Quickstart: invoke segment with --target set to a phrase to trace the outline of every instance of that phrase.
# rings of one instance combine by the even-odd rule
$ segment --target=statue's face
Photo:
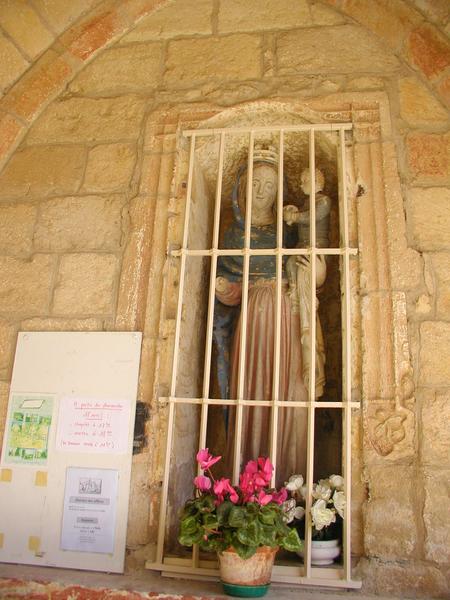
[[[264,212],[272,208],[276,200],[278,179],[277,173],[275,169],[269,165],[260,164],[255,166],[253,170],[253,183],[252,206],[252,213],[259,213]]]
[[[311,179],[309,169],[302,171],[301,178],[301,189],[306,195],[310,195],[311,191]],[[316,169],[315,182],[315,192],[317,193],[323,191],[323,177],[320,171]]]

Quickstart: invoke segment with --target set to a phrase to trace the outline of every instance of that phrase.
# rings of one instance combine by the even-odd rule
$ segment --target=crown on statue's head
[[[267,143],[263,143],[259,142],[255,143],[253,155],[253,163],[260,162],[271,164],[277,166],[278,166],[279,160],[279,154],[277,149],[274,145]]]

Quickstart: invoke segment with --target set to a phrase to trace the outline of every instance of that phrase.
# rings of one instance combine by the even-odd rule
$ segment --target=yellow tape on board
[[[38,471],[36,472],[35,481],[35,485],[38,486],[43,486],[43,487],[47,486],[47,472],[45,471]]]
[[[28,549],[31,551],[38,552],[40,547],[40,538],[36,536],[29,536],[28,545]]]
[[[4,468],[0,470],[0,481],[3,482],[11,482],[12,480],[12,469],[6,468]]]
[[[3,548],[4,540],[4,534],[2,533],[0,533],[0,548]]]

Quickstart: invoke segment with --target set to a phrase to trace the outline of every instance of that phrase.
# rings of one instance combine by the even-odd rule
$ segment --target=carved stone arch
[[[53,100],[59,96],[78,73],[104,49],[108,47],[156,10],[165,6],[170,0],[105,0],[95,6],[59,35],[50,47],[34,61],[25,73],[13,84],[0,101],[0,168],[4,165],[26,134],[31,124]],[[429,85],[435,94],[448,104],[448,81],[445,77],[445,70],[450,60],[450,44],[438,28],[429,22],[412,6],[386,3],[382,0],[371,0],[369,14],[365,3],[342,0],[319,0],[319,4],[327,5],[341,12],[372,32],[391,48],[394,53]],[[385,23],[389,23],[390,27],[385,27]]]

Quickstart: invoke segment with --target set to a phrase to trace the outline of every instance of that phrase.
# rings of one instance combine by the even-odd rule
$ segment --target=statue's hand
[[[325,256],[323,255],[316,255],[316,288],[321,287],[325,281],[327,272]],[[303,255],[299,255],[296,260],[298,265],[304,269],[308,271],[310,263],[310,257]]]
[[[215,284],[216,293],[222,294],[226,293],[228,289],[230,284],[228,280],[226,278],[222,277],[216,277]]]
[[[291,225],[299,222],[299,218],[300,212],[298,208],[296,206],[292,205],[288,205],[284,207],[283,212],[283,218],[285,222],[289,225]]]

